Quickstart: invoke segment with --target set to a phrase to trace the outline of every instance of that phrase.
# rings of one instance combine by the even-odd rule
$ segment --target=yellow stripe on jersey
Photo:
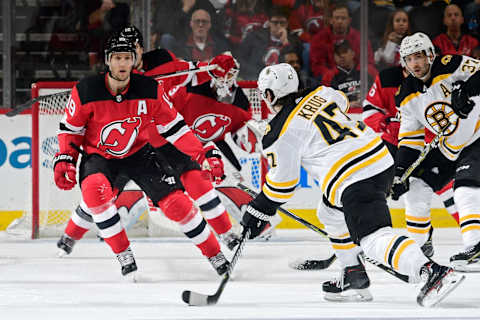
[[[406,228],[408,232],[413,233],[420,234],[424,234],[429,233],[430,229],[431,228],[421,229],[408,226],[406,227],[408,228]]]
[[[416,92],[411,94],[410,94],[404,98],[400,104],[400,108],[401,107],[406,104],[411,100],[420,95],[422,93],[418,92]]]
[[[450,149],[456,151],[454,150],[459,150],[463,148],[466,144],[466,143],[456,146],[449,144],[446,138],[442,138],[444,141],[445,139],[444,144],[444,145]]]
[[[406,219],[411,221],[418,222],[427,222],[431,221],[431,218],[429,217],[418,217],[409,215],[405,215]]]
[[[424,147],[424,141],[412,140],[408,140],[404,139],[404,140],[399,141],[398,146],[415,146]]]
[[[451,73],[447,74],[445,74],[439,75],[433,78],[431,85],[432,85],[432,86],[438,82],[439,82],[446,79],[451,76]]]
[[[295,108],[290,114],[284,124],[282,128],[278,137],[279,137],[283,134],[284,134],[287,129],[289,124],[293,118],[298,112],[302,107],[305,102],[310,99],[313,95],[322,90],[323,90],[323,86],[318,87],[318,88],[311,92],[299,102]]]
[[[347,244],[332,244],[332,248],[338,250],[346,250],[351,249],[356,247],[357,246],[353,243],[349,243]]]
[[[423,136],[425,132],[424,130],[418,130],[414,131],[410,131],[402,133],[399,133],[398,138],[403,138],[407,136]]]
[[[463,227],[461,227],[461,232],[462,234],[469,231],[474,230],[480,230],[480,225],[476,224],[472,225],[470,225]]]
[[[335,183],[329,195],[329,200],[331,204],[335,203],[335,197],[337,190],[340,186],[344,180],[345,180],[353,174],[353,173],[358,171],[365,167],[370,165],[380,160],[386,156],[390,154],[387,148],[384,146],[381,150],[381,151],[376,153],[376,155],[368,160],[360,162],[359,164],[353,167],[341,175],[340,177]]]
[[[404,250],[409,246],[415,243],[416,242],[412,239],[410,239],[408,240],[403,242],[396,251],[394,255],[392,267],[397,270],[399,269],[398,265],[400,257]]]
[[[268,188],[267,184],[264,184],[262,190],[267,197],[274,201],[279,202],[285,202],[293,196],[294,192],[294,191],[283,193],[275,192]]]
[[[480,221],[480,214],[472,214],[468,215],[465,216],[461,217],[460,216],[459,222],[461,223],[467,221],[465,220],[475,219],[479,219]]]
[[[385,252],[384,261],[388,263],[388,255],[393,244],[398,237],[399,236],[394,236],[389,243]]]
[[[477,132],[478,128],[479,130],[480,124],[480,120],[478,121],[477,122],[475,128],[475,132]]]
[[[351,159],[366,152],[367,150],[372,149],[382,142],[380,137],[376,137],[366,145],[347,154],[334,163],[326,175],[321,188],[323,193],[325,193],[327,186],[328,183],[337,171],[346,163]]]
[[[267,183],[274,187],[285,188],[290,188],[295,187],[298,183],[299,179],[297,178],[293,180],[282,182],[275,182],[271,180],[267,173],[266,178]]]

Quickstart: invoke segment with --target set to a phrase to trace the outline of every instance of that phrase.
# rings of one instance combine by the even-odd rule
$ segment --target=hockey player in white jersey
[[[333,247],[344,268],[340,279],[323,283],[326,300],[342,300],[367,301],[373,299],[368,289],[370,282],[358,254],[362,248],[366,255],[392,267],[399,272],[408,275],[416,282],[426,280],[417,298],[419,304],[425,306],[435,305],[457,286],[463,278],[451,268],[439,265],[424,256],[419,246],[410,237],[393,234],[386,195],[389,190],[394,161],[380,138],[362,122],[351,120],[345,113],[349,106],[348,98],[339,91],[323,86],[316,89],[298,92],[298,79],[295,71],[289,64],[279,64],[264,68],[259,75],[258,86],[264,100],[276,115],[270,122],[262,142],[270,165],[262,191],[247,207],[241,224],[251,232],[251,238],[255,238],[260,232],[279,206],[292,197],[299,178],[301,166],[320,183],[322,192],[317,199],[324,205],[318,212],[319,219],[324,223]]]
[[[480,207],[480,139],[480,108],[478,104],[480,100],[480,75],[477,71],[480,67],[480,61],[466,56],[454,55],[436,56],[431,40],[424,33],[416,33],[403,39],[400,50],[401,58],[410,74],[403,82],[396,97],[396,103],[401,115],[401,122],[399,136],[399,148],[396,159],[395,176],[392,188],[392,196],[397,197],[409,189],[408,180],[401,184],[400,177],[409,165],[415,161],[424,147],[424,127],[440,135],[438,148],[432,150],[438,154],[425,160],[435,161],[433,168],[442,167],[443,174],[439,179],[441,184],[454,177],[454,199],[457,206],[464,250],[450,258],[451,265],[457,270],[466,271],[480,271],[480,215],[478,211]]]

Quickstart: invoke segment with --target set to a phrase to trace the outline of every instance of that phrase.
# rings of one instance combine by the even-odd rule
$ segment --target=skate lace
[[[340,272],[340,276],[339,277],[334,279],[333,282],[336,287],[339,288],[343,289],[344,285],[345,273],[345,268],[342,268]]]
[[[118,254],[117,257],[118,261],[120,262],[121,266],[125,266],[134,263],[134,259],[133,254],[130,248],[129,248],[123,252]]]
[[[215,256],[211,257],[208,258],[212,265],[216,268],[220,267],[222,265],[226,262],[226,259],[222,253],[220,253]]]
[[[62,243],[67,246],[71,248],[72,248],[75,242],[76,241],[72,238],[67,236],[62,236]]]

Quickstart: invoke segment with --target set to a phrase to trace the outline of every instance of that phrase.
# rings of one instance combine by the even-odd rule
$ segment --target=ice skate
[[[432,240],[433,231],[433,227],[431,227],[429,231],[429,236],[427,240],[421,247],[421,249],[423,253],[427,258],[431,258],[434,254],[434,250]]]
[[[240,236],[235,233],[231,230],[228,231],[219,235],[219,236],[223,243],[227,246],[229,250],[233,250],[240,242]]]
[[[417,297],[417,303],[422,306],[427,307],[431,307],[435,306],[439,303],[452,291],[464,280],[465,276],[457,273],[450,267],[438,265],[434,262],[427,262],[422,268],[420,272],[421,277],[427,281],[421,289]]]
[[[474,246],[465,251],[464,251],[452,256],[450,259],[450,263],[452,267],[455,271],[468,272],[480,272],[480,242]]]
[[[359,265],[345,267],[342,271],[339,279],[332,280],[323,283],[322,288],[325,294],[324,297],[326,301],[343,302],[355,302],[372,301],[373,297],[368,289],[370,282],[362,262],[359,258]]]
[[[224,255],[221,251],[216,255],[208,258],[209,261],[212,265],[219,275],[223,275],[228,270],[229,264],[228,260],[227,260]]]
[[[57,243],[58,250],[57,253],[57,257],[59,257],[60,258],[70,254],[72,251],[75,244],[76,240],[65,234],[63,234]]]
[[[137,266],[134,258],[133,253],[130,247],[129,246],[126,250],[118,254],[117,253],[117,258],[120,263],[121,267],[121,272],[123,276],[124,276],[126,280],[134,282],[136,281],[136,276]]]

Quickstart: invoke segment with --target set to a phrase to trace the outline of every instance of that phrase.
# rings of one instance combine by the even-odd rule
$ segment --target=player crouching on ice
[[[323,283],[323,289],[326,299],[338,301],[349,299],[367,301],[373,299],[369,291],[370,282],[358,254],[361,249],[366,255],[391,267],[403,274],[409,275],[414,282],[426,281],[416,299],[421,306],[431,306],[437,304],[463,280],[464,276],[459,275],[451,268],[437,264],[426,257],[414,240],[406,236],[399,236],[392,231],[390,214],[386,199],[389,190],[394,161],[379,136],[359,121],[352,121],[345,113],[349,107],[348,99],[342,92],[323,86],[298,92],[298,75],[289,64],[279,64],[264,68],[259,75],[258,86],[264,100],[276,115],[271,121],[262,142],[270,164],[263,190],[247,207],[242,224],[251,231],[251,238],[255,238],[279,206],[292,197],[299,178],[301,166],[320,183],[323,194],[319,194],[320,209],[316,215],[324,223],[334,250],[344,267],[340,279]],[[351,292],[353,296],[345,298]]]
[[[74,214],[71,221],[76,227],[75,237],[81,238],[95,222],[100,231],[100,235],[116,254],[122,269],[122,274],[131,276],[137,268],[127,235],[122,225],[114,201],[117,191],[117,184],[119,180],[131,179],[140,187],[155,204],[159,206],[168,218],[178,223],[181,229],[210,261],[219,274],[226,272],[229,264],[220,249],[218,241],[188,196],[184,193],[181,185],[167,167],[161,165],[154,150],[149,143],[152,137],[151,131],[157,130],[160,135],[178,149],[202,165],[206,162],[210,170],[208,174],[218,178],[224,176],[222,160],[205,150],[165,96],[163,85],[148,77],[131,73],[136,60],[135,45],[125,37],[119,34],[113,34],[107,42],[105,60],[109,70],[106,74],[89,77],[79,82],[73,89],[62,119],[58,136],[60,152],[54,157],[54,176],[56,185],[61,189],[70,190],[76,185],[76,163],[79,155],[78,146],[82,146],[86,154],[82,156],[79,168],[79,181],[82,194],[82,209],[92,218],[91,222]]]

